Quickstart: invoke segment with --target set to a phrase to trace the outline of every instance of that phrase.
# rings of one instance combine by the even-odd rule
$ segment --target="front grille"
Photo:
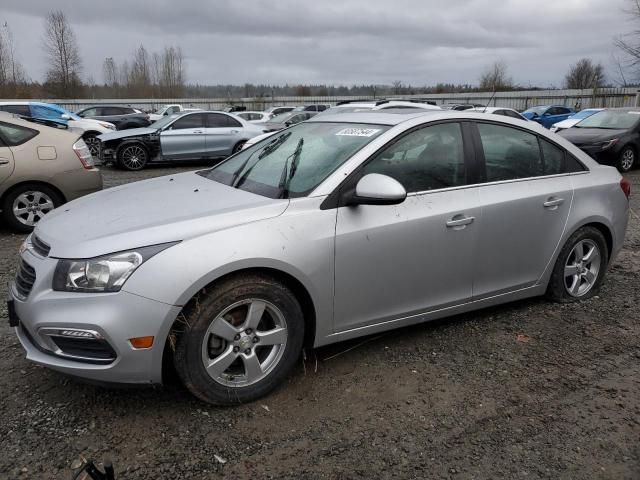
[[[35,269],[22,259],[21,258],[15,280],[15,286],[16,290],[19,295],[21,300],[25,300],[29,295],[32,289],[36,279],[36,274]]]
[[[31,239],[31,243],[35,252],[39,255],[43,257],[48,257],[50,250],[50,246],[45,243],[40,239],[37,236],[33,235]]]

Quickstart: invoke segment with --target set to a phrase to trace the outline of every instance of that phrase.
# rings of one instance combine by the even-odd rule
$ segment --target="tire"
[[[569,238],[558,256],[547,290],[547,296],[558,302],[565,303],[588,299],[598,293],[605,276],[609,258],[609,254],[605,238],[599,230],[593,227],[583,227],[577,231]],[[580,245],[582,249],[582,255],[580,255]]]
[[[121,168],[131,171],[135,171],[142,170],[148,162],[149,158],[148,152],[142,144],[138,143],[131,143],[121,147],[118,151],[117,155],[118,165]]]
[[[242,142],[238,142],[234,147],[232,151],[232,155],[233,155],[241,151],[246,141],[240,141]]]
[[[222,406],[251,402],[269,393],[283,382],[300,357],[304,336],[304,321],[301,307],[293,293],[284,285],[268,276],[250,274],[235,277],[200,293],[183,311],[184,316],[183,331],[176,333],[174,364],[179,379],[191,393],[205,402]]]
[[[624,173],[628,172],[635,167],[636,163],[636,153],[634,149],[630,146],[626,146],[620,153],[616,166],[620,172]]]
[[[45,185],[33,184],[24,184],[8,193],[2,201],[2,215],[5,222],[11,229],[18,232],[27,233],[33,230],[36,223],[47,213],[63,204],[64,200],[59,193],[50,187]]]
[[[88,133],[83,136],[83,139],[89,149],[92,156],[96,158],[99,152],[99,148],[100,140],[98,140],[96,133]]]

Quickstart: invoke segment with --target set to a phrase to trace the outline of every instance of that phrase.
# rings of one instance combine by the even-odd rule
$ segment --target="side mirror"
[[[351,194],[347,200],[347,205],[394,205],[402,203],[406,198],[407,194],[405,189],[397,180],[385,175],[372,173],[364,176],[358,182],[355,189]]]
[[[549,116],[552,115],[548,112],[545,112],[543,115],[543,116],[547,117],[545,116]]]
[[[67,114],[66,113],[61,115],[61,119],[65,120],[69,120],[72,118]]]
[[[169,113],[165,111],[163,114],[163,116],[168,116],[169,114]]]

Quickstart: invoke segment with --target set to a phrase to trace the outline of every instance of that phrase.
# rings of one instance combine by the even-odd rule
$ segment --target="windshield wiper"
[[[278,198],[287,198],[288,196],[290,183],[297,170],[298,164],[304,143],[304,139],[300,138],[295,150],[290,156],[286,158],[280,180],[278,187],[279,191]],[[288,167],[290,159],[293,159],[291,165],[290,172]]]
[[[253,169],[261,159],[277,150],[290,136],[292,132],[288,132],[273,139],[265,145],[262,149],[254,151],[241,165],[233,174],[230,185],[235,188],[238,188],[244,181]],[[241,172],[245,169],[252,157],[259,152],[260,152],[256,161],[246,170],[242,176],[240,176]]]

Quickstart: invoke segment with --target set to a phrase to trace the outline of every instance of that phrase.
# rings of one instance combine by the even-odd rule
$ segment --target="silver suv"
[[[137,182],[75,201],[47,216],[25,243],[9,304],[9,317],[30,360],[72,375],[106,382],[159,383],[166,365],[173,363],[181,380],[194,395],[215,405],[248,402],[268,393],[283,381],[299,359],[303,345],[318,346],[545,293],[559,301],[583,300],[597,293],[610,262],[621,249],[627,224],[629,185],[614,168],[599,165],[576,147],[537,125],[508,118],[453,111],[408,114],[363,113],[320,116],[272,135],[211,169]]]

